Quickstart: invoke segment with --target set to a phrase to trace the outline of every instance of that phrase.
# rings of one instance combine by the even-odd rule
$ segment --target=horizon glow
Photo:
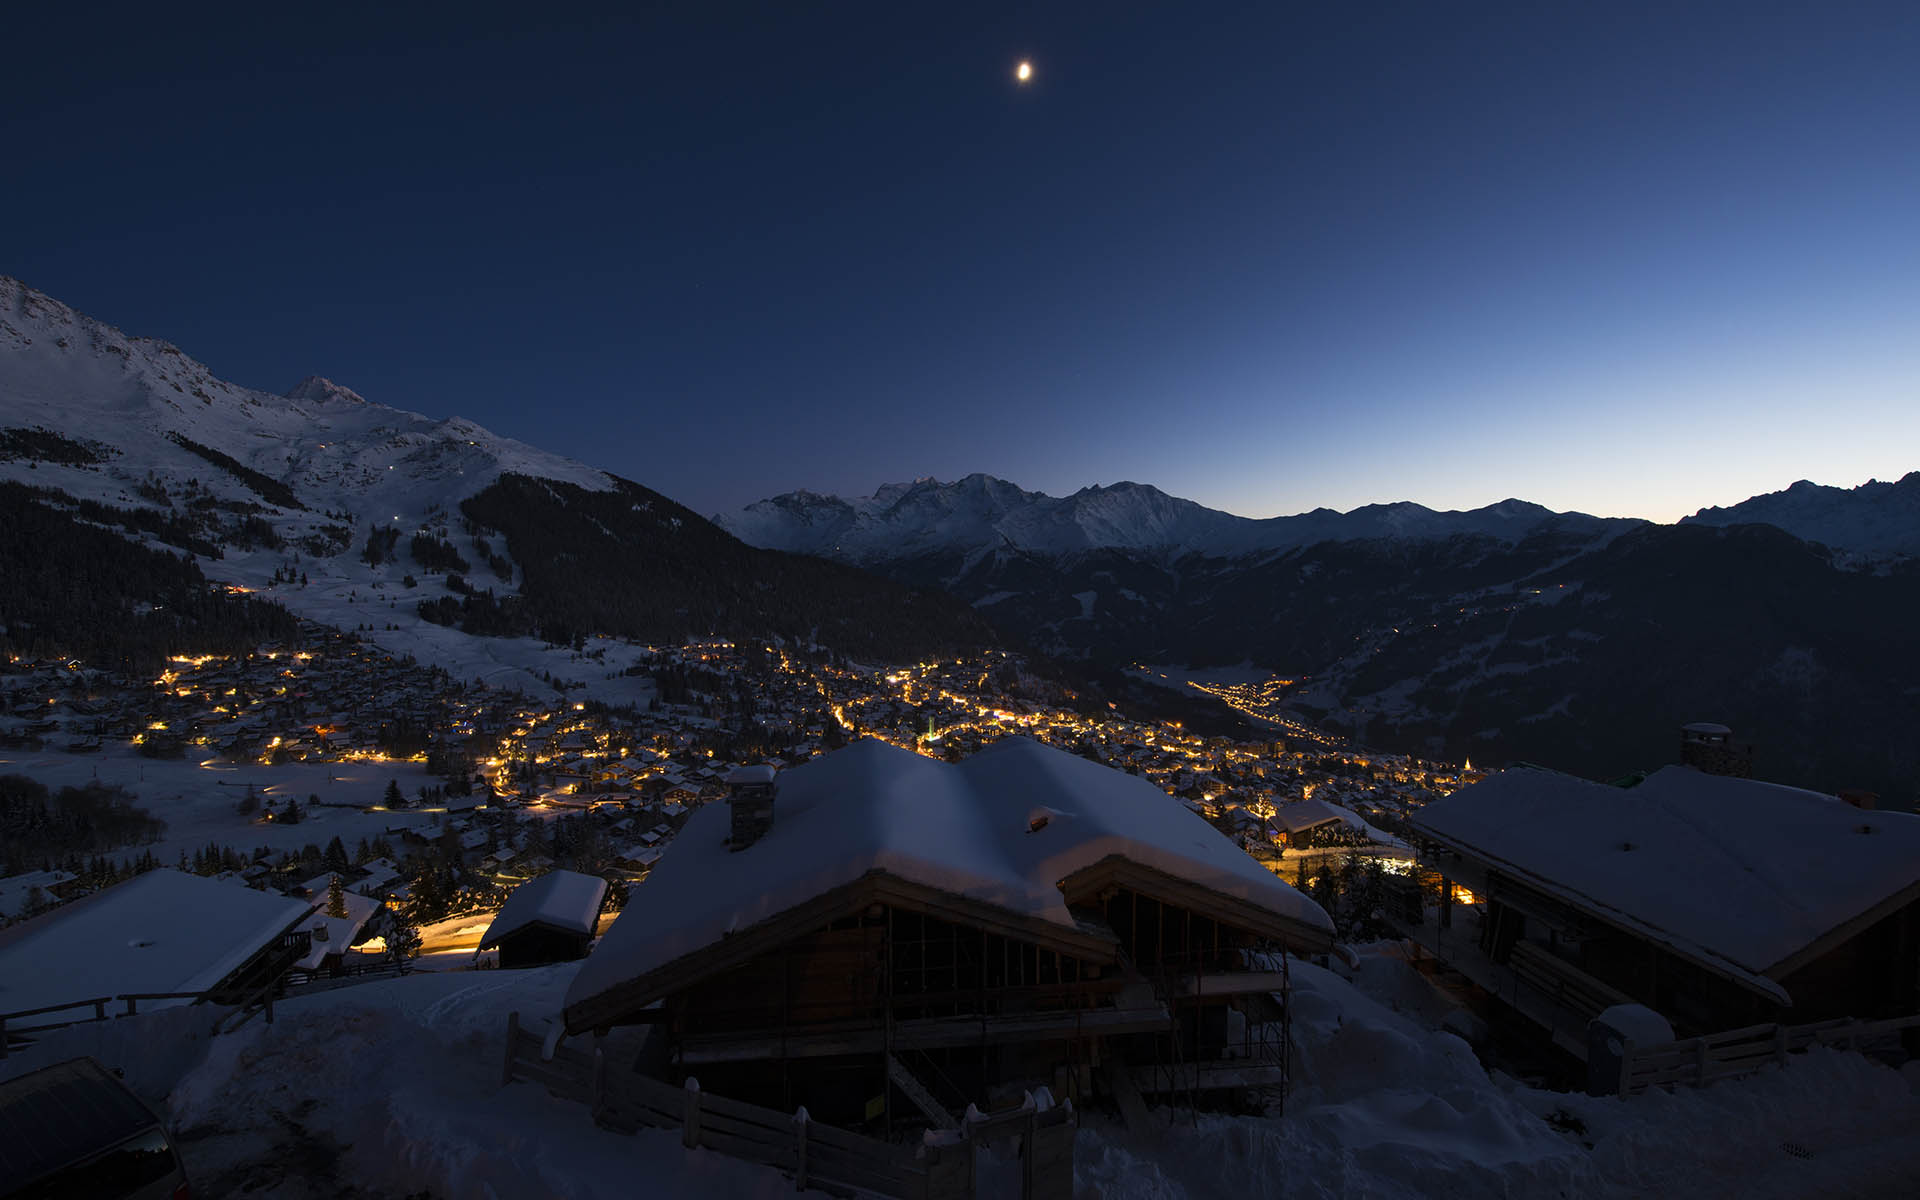
[[[857,497],[880,481],[984,472],[1051,495],[1125,478],[1225,511],[1256,517],[1400,501],[1463,510],[1513,496],[1561,510],[1665,520],[1810,480],[1843,487],[1920,468],[1920,143],[1892,113],[1920,111],[1920,8],[1844,3],[1580,9],[1139,12],[838,10],[741,20],[694,8],[577,21],[505,16],[455,31],[423,12],[368,28],[348,14],[276,14],[202,30],[138,8],[111,22],[46,8],[22,17],[21,41],[47,50],[17,65],[11,161],[28,186],[0,194],[0,221],[17,232],[0,270],[129,333],[170,340],[232,381],[276,392],[317,373],[391,406],[475,423],[642,482],[706,514],[799,488]]]

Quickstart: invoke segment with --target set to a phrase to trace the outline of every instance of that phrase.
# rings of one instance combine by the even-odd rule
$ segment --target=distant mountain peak
[[[320,375],[310,375],[283,394],[286,398],[296,400],[319,401],[339,400],[365,404],[367,400],[356,392]]]

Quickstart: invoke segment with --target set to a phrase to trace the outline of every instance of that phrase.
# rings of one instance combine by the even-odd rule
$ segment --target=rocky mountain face
[[[1871,481],[1851,489],[1818,485],[1802,479],[1785,490],[1754,497],[1731,506],[1706,508],[1681,522],[1720,527],[1757,523],[1775,526],[1804,540],[1828,546],[1855,561],[1871,565],[1900,557],[1920,558],[1920,470],[1893,482]]]

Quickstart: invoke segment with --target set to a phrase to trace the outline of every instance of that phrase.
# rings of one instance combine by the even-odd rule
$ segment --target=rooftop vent
[[[776,787],[776,769],[770,765],[740,767],[729,773],[725,781],[729,790],[728,803],[732,814],[728,845],[733,852],[745,849],[766,834],[773,822]]]

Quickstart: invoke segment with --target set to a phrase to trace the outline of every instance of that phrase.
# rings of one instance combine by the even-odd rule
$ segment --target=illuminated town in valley
[[[1460,785],[1458,766],[1345,748],[1323,735],[1201,734],[1176,721],[1128,718],[1110,701],[1091,703],[1008,652],[897,667],[853,665],[833,654],[793,652],[773,644],[708,640],[674,647],[637,646],[631,672],[644,667],[659,681],[651,703],[623,706],[465,684],[351,635],[305,624],[297,645],[234,655],[174,656],[153,679],[132,679],[75,661],[9,660],[0,678],[10,725],[0,770],[45,764],[51,753],[89,766],[89,778],[129,779],[136,794],[188,764],[222,789],[251,788],[263,803],[212,831],[200,865],[215,874],[238,860],[255,880],[268,873],[306,879],[313,856],[253,839],[285,816],[287,801],[375,818],[348,828],[394,834],[376,815],[433,816],[469,845],[453,856],[420,856],[414,868],[450,879],[415,916],[430,923],[455,910],[479,914],[542,866],[587,867],[642,881],[695,808],[726,798],[725,778],[741,764],[797,765],[862,737],[954,762],[1008,736],[1026,736],[1152,781],[1278,871],[1288,842],[1271,818],[1297,800],[1335,801],[1389,830],[1417,806]],[[585,849],[556,858],[535,827],[565,817]],[[1255,716],[1262,686],[1195,687]],[[45,905],[88,887],[79,872],[57,870],[41,892]],[[381,898],[407,900],[412,880],[394,875]],[[385,785],[404,770],[410,781],[397,806]],[[423,845],[442,830],[420,826],[399,835]],[[365,864],[353,862],[342,878],[356,884]]]

